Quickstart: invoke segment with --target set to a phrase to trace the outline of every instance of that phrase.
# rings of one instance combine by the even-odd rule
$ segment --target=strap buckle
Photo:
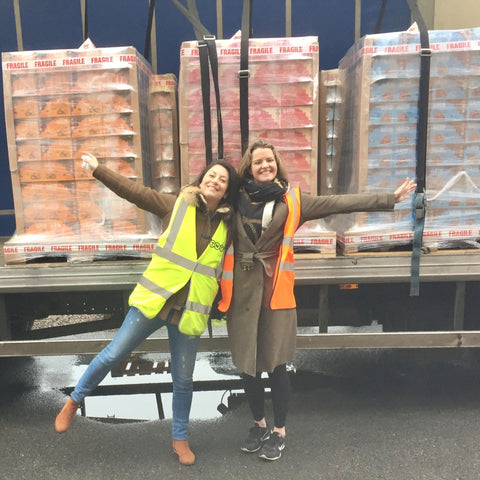
[[[421,194],[417,194],[414,200],[415,212],[415,216],[416,220],[420,220],[424,218],[425,217],[426,207],[426,200],[425,193],[419,193]]]
[[[433,52],[431,48],[421,48],[420,52],[420,56],[429,56],[431,57]]]
[[[425,214],[425,206],[423,205],[419,206],[418,205],[415,209],[415,216],[417,220],[420,220],[424,218]]]
[[[239,70],[238,72],[238,76],[240,79],[245,78],[249,78],[250,76],[250,70],[246,69],[248,70]]]
[[[241,254],[240,264],[242,268],[243,271],[248,271],[252,269],[254,265],[254,253],[252,252],[246,252]]]
[[[212,34],[208,35],[204,35],[203,38],[205,41],[212,40],[216,40],[216,36]]]

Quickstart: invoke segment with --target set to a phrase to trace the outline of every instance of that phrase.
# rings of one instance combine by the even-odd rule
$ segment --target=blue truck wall
[[[354,41],[355,0],[292,0],[291,32],[293,36],[318,35],[320,48],[320,69],[336,68],[340,60]],[[83,33],[80,0],[19,0],[23,50],[67,49],[79,47],[83,41]],[[135,46],[140,53],[144,53],[149,4],[149,0],[89,0],[88,5],[88,34],[96,47],[123,46]],[[155,21],[156,25],[157,73],[175,73],[178,77],[179,65],[179,51],[181,43],[195,38],[192,26],[171,0],[156,1]],[[258,0],[253,2],[253,14],[252,27],[254,37],[285,37],[285,2],[278,0]],[[0,99],[0,212],[14,209],[6,140],[3,94]],[[1,0],[0,5],[0,51],[18,51],[14,11],[14,0]],[[408,28],[410,21],[410,12],[406,0],[391,0],[387,2],[380,32],[399,31]],[[242,0],[223,0],[223,38],[228,38],[241,28]],[[382,0],[362,0],[361,35],[373,33],[382,4]],[[213,34],[217,34],[216,0],[197,0],[197,6],[203,24]],[[9,236],[15,232],[14,214],[0,214],[0,235]],[[3,83],[0,77],[0,87],[3,92]]]

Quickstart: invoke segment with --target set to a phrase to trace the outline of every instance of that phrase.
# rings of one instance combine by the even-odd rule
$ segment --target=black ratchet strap
[[[426,174],[427,140],[428,115],[429,97],[430,63],[432,52],[430,47],[428,30],[418,7],[416,0],[407,0],[413,19],[417,23],[420,33],[420,61],[421,59],[420,70],[418,112],[416,153],[417,161],[416,166],[417,186],[414,198],[414,227],[412,249],[410,291],[410,296],[419,296],[419,282],[420,260],[426,212]]]
[[[89,36],[88,29],[88,0],[85,0],[84,7],[83,30],[83,41],[85,41],[87,40]]]
[[[171,0],[177,7],[187,18],[191,23],[194,29],[197,40],[199,52],[204,122],[204,134],[206,165],[211,164],[213,157],[210,100],[210,68],[211,70],[215,93],[217,120],[217,131],[218,139],[217,146],[219,159],[224,158],[223,137],[223,125],[221,113],[221,107],[218,77],[218,60],[215,40],[215,36],[208,31],[200,21],[199,14],[194,0],[188,0],[188,9],[177,0]]]
[[[239,77],[240,114],[241,143],[242,155],[244,154],[248,146],[249,140],[249,117],[248,88],[248,83],[250,75],[249,66],[249,39],[252,33],[252,0],[244,0],[242,15],[241,40],[240,69],[238,73]]]
[[[144,58],[148,60],[149,54],[150,56],[151,40],[151,34],[153,22],[153,18],[155,10],[155,0],[149,0],[149,9],[146,34],[144,52]]]

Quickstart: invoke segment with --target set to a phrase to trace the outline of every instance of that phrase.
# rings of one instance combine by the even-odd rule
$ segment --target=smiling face
[[[256,148],[251,155],[251,173],[255,183],[263,184],[272,182],[276,177],[278,168],[273,151],[269,148]]]
[[[229,183],[229,174],[225,167],[218,165],[214,165],[206,172],[199,186],[201,192],[207,203],[207,207],[209,210],[213,210],[217,208],[220,202],[225,196]]]

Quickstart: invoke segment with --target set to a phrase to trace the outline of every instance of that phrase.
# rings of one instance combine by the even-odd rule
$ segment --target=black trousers
[[[273,372],[268,373],[271,391],[274,420],[274,426],[278,428],[283,428],[286,422],[291,392],[290,380],[286,368],[286,363],[276,367]],[[255,377],[245,374],[243,374],[245,392],[255,421],[258,421],[265,417],[265,410],[264,406],[265,394],[260,371]]]

